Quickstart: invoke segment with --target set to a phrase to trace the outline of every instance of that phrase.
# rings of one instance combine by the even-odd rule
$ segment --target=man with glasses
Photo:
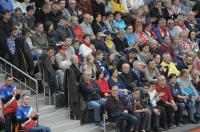
[[[25,93],[22,97],[22,103],[20,107],[18,109],[16,113],[17,122],[27,131],[30,132],[51,132],[50,128],[49,127],[45,127],[43,126],[37,125],[37,122],[36,121],[39,116],[39,114],[33,111],[32,107],[29,104],[30,97],[26,94]]]
[[[20,92],[17,88],[16,90],[16,85],[14,83],[13,77],[9,75],[8,75],[5,77],[6,81],[5,85],[0,89],[0,96],[3,106],[3,111],[5,122],[5,132],[9,132],[14,131],[16,124],[16,120],[15,113],[17,110],[18,106],[16,98],[17,99],[19,99],[20,95]]]
[[[159,98],[161,99],[157,102],[158,106],[162,106],[166,110],[167,120],[168,128],[175,128],[176,126],[172,124],[173,113],[178,110],[178,108],[174,100],[169,87],[168,87],[166,83],[166,79],[164,75],[161,75],[157,77],[157,80],[156,91],[159,95],[163,95]]]
[[[111,96],[109,97],[108,98],[106,105],[107,110],[111,113],[111,115],[116,121],[119,125],[120,129],[120,132],[130,132],[132,127],[136,127],[135,126],[137,122],[137,118],[134,116],[128,113],[128,102],[126,101],[122,98],[118,96],[119,92],[119,90],[118,86],[113,86],[111,92]],[[123,122],[125,121],[126,123]]]

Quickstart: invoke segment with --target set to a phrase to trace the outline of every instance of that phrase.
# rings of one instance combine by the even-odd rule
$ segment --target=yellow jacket
[[[180,73],[180,72],[176,67],[176,65],[172,62],[168,63],[170,64],[163,62],[161,64],[162,67],[168,67],[169,68],[168,75],[168,76],[173,73],[177,75],[178,77]]]
[[[113,0],[111,0],[111,4],[114,11],[118,11],[122,13],[125,13],[125,9],[124,5],[120,2],[121,3],[118,3]]]

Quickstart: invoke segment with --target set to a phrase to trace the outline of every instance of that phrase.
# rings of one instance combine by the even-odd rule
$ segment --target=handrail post
[[[36,112],[40,113],[39,112],[39,107],[38,104],[39,106],[38,99],[38,82],[39,81],[35,80],[36,88]]]

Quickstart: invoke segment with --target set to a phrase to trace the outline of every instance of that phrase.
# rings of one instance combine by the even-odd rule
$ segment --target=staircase
[[[80,120],[71,120],[69,117],[69,109],[65,108],[62,108],[56,109],[54,105],[48,105],[48,100],[44,98],[44,96],[42,93],[38,95],[38,99],[36,96],[38,94],[34,92],[34,90],[30,89],[30,84],[29,87],[27,83],[23,84],[24,83],[20,81],[16,81],[19,85],[23,87],[23,91],[25,86],[26,93],[29,93],[30,97],[31,97],[30,104],[33,108],[35,111],[39,110],[39,124],[42,125],[48,126],[50,127],[52,132],[79,132],[77,131],[86,132],[101,132],[101,127],[97,126],[93,125],[95,124],[80,125]],[[5,80],[4,81],[5,75],[6,74],[12,74],[12,69],[11,72],[6,72],[4,67],[2,70],[2,66],[0,63],[0,87],[4,84]],[[11,64],[7,63],[6,60],[4,62],[11,67],[16,70],[18,70]],[[0,57],[1,60],[4,59]],[[38,84],[34,85],[37,87],[37,85]],[[35,91],[37,92],[37,88],[36,89]]]

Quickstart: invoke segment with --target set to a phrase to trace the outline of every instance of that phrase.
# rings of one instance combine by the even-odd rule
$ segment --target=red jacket
[[[171,93],[170,89],[167,85],[163,88],[159,85],[157,83],[156,88],[156,90],[159,95],[159,93],[163,93],[165,94],[161,97],[160,101],[164,102],[162,103],[171,102],[172,99],[173,101],[173,97]]]
[[[97,85],[99,86],[103,94],[107,93],[111,93],[111,89],[110,91],[108,83],[106,79],[103,79],[103,81],[96,80]]]

